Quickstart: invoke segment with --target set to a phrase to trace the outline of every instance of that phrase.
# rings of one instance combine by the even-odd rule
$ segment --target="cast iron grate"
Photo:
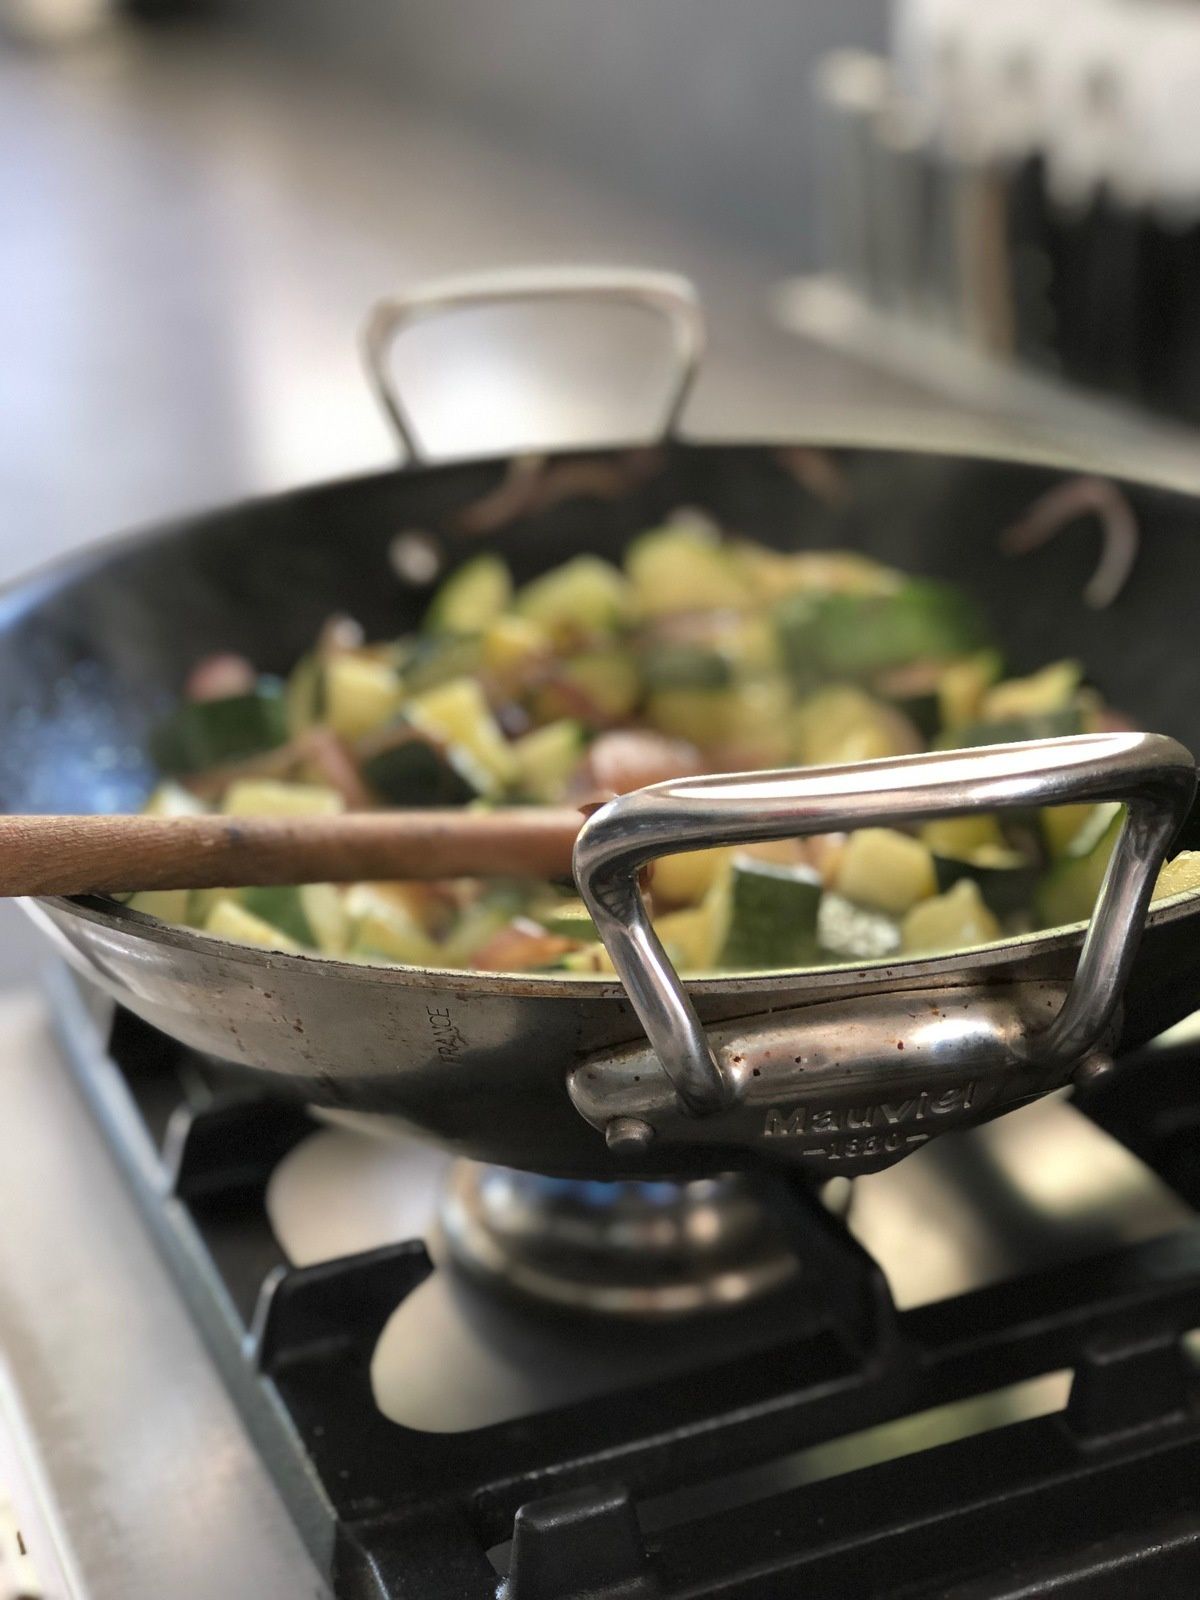
[[[635,1600],[916,1597],[1195,1595],[1200,1584],[1200,1410],[1182,1338],[1200,1323],[1200,1224],[1154,1241],[898,1314],[878,1268],[836,1219],[798,1190],[779,1185],[776,1197],[804,1261],[804,1293],[755,1307],[751,1344],[730,1325],[729,1356],[640,1387],[460,1434],[425,1434],[388,1421],[372,1397],[369,1362],[386,1320],[432,1269],[421,1242],[404,1243],[301,1269],[283,1260],[263,1202],[272,1167],[315,1127],[301,1107],[257,1095],[123,1012],[106,1039],[65,972],[54,999],[76,1076],[112,1143],[253,1433],[314,1553],[345,1600]],[[862,1429],[1063,1369],[1074,1372],[1067,1409],[664,1526],[641,1531],[639,1505]],[[1168,1177],[1195,1185],[1200,1165],[1200,1076],[1191,1060],[1188,1073],[1161,1071],[1144,1097],[1102,1088],[1088,1109]],[[487,1551],[512,1540],[507,1577],[499,1578]]]

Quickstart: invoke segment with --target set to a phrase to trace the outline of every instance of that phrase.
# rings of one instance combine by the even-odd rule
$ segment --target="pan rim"
[[[141,943],[164,946],[253,967],[282,968],[300,974],[369,984],[497,996],[578,999],[628,998],[617,977],[493,972],[348,961],[337,957],[248,946],[201,930],[173,924],[99,896],[31,896],[26,903],[101,926]],[[816,983],[837,988],[859,984],[864,976],[896,983],[961,976],[966,966],[973,973],[1056,956],[1079,947],[1086,924],[1079,922],[943,954],[826,965],[818,967],[685,978],[686,989],[699,997],[739,994],[794,993],[796,986]],[[1181,891],[1154,904],[1146,918],[1145,929],[1180,921],[1200,908],[1200,889]]]
[[[448,457],[410,467],[402,463],[306,482],[257,494],[244,494],[226,502],[205,503],[170,514],[163,519],[103,533],[0,582],[0,626],[14,606],[20,609],[93,574],[114,559],[179,533],[236,514],[339,491],[418,476],[431,478],[471,469],[503,471],[517,457],[510,455]],[[1007,465],[1045,471],[1100,471],[1117,483],[1191,502],[1200,501],[1200,490],[1150,472],[1122,471],[1110,475],[1102,462],[1066,458],[1030,441],[1007,441],[990,451],[982,440],[971,450],[923,437],[919,442],[844,436],[798,441],[790,434],[762,438],[677,438],[655,447],[687,454],[721,451],[752,455],[815,442],[830,451],[859,451],[896,456],[940,457],[958,462]],[[551,449],[539,453],[548,460],[610,457],[629,453],[627,444]]]

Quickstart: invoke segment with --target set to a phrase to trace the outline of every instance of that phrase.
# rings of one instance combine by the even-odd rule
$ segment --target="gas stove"
[[[1192,1332],[1200,1318],[1200,1076],[1194,1043],[1160,1045],[1070,1102],[1053,1098],[922,1152],[894,1170],[818,1195],[779,1177],[684,1185],[572,1185],[459,1164],[368,1119],[331,1125],[155,1033],[58,969],[48,987],[60,1061],[10,1058],[0,1194],[14,1226],[0,1248],[0,1347],[9,1363],[0,1403],[0,1595],[327,1595],[365,1600],[606,1600],[841,1596],[1194,1595],[1200,1582],[1200,1425]],[[111,1178],[76,1148],[100,1133],[134,1203],[83,1251]],[[149,1236],[168,1272],[135,1301],[116,1267]]]

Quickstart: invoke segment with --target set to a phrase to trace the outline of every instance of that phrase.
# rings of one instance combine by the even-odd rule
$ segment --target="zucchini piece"
[[[939,893],[944,893],[960,881],[967,879],[975,882],[988,909],[1000,916],[1028,910],[1032,904],[1040,873],[1039,864],[1020,852],[1008,849],[1004,845],[990,844],[977,847],[965,856],[934,853],[934,862]]]
[[[495,907],[479,904],[466,909],[451,932],[438,946],[437,965],[455,968],[467,968],[473,965],[475,953],[490,941],[511,918]]]
[[[265,886],[243,888],[238,897],[239,902],[246,911],[284,933],[293,943],[315,947],[316,940],[300,901],[298,888]]]
[[[235,888],[225,888],[214,887],[189,891],[186,920],[189,926],[203,929],[208,916],[221,899],[228,899],[236,902],[240,891]]]
[[[881,703],[853,684],[831,685],[806,697],[790,717],[790,732],[795,758],[804,765],[840,764],[881,758],[914,752],[921,747],[920,737],[910,721],[894,708]]]
[[[539,687],[534,700],[534,710],[539,721],[575,718],[589,725],[603,726],[628,719],[643,698],[641,680],[635,663],[626,649],[607,649],[582,653],[560,662],[552,675]]]
[[[876,697],[886,702],[905,717],[928,742],[935,737],[941,725],[941,707],[940,684],[946,669],[945,662],[925,660],[911,662],[886,669],[872,678],[869,688]]]
[[[320,951],[333,955],[343,954],[348,946],[350,925],[345,905],[345,891],[337,885],[317,883],[300,886],[299,899],[315,945]]]
[[[483,644],[481,637],[434,634],[410,637],[396,647],[394,663],[401,677],[405,693],[409,695],[421,694],[454,680],[471,676],[479,670],[482,662]]]
[[[706,642],[728,662],[734,675],[744,680],[759,677],[782,677],[783,665],[776,631],[769,615],[763,612],[721,612],[713,615],[710,638]]]
[[[348,944],[349,921],[343,902],[343,893],[332,884],[312,884],[300,886],[267,886],[246,888],[240,892],[239,903],[250,913],[277,928],[295,942],[335,955],[343,953]]]
[[[535,913],[537,922],[548,931],[582,943],[595,942],[598,936],[592,917],[583,901],[578,899],[567,899],[538,909]]]
[[[218,899],[209,911],[204,923],[204,929],[209,933],[240,943],[284,951],[298,951],[300,946],[277,927],[250,912],[231,898],[222,897]]]
[[[187,924],[191,892],[187,890],[137,891],[125,901],[127,908],[172,923]]]
[[[792,759],[789,720],[793,707],[791,687],[781,674],[739,681],[728,693],[727,708],[724,712],[720,755],[722,765],[746,770],[785,766]]]
[[[966,748],[1058,737],[1082,732],[1082,716],[1078,708],[1069,707],[1054,711],[1004,721],[978,722],[952,729],[938,740],[938,748]]]
[[[186,774],[229,763],[272,749],[286,741],[289,731],[283,684],[276,679],[262,678],[253,693],[214,700],[188,702],[180,705],[171,717],[155,731],[150,740],[151,755],[165,773]]]
[[[1006,680],[987,690],[982,698],[979,710],[979,721],[1011,721],[1063,711],[1072,706],[1083,677],[1082,665],[1072,660],[1064,660],[1050,665],[1027,677]]]
[[[509,613],[496,618],[487,628],[482,641],[482,668],[507,688],[517,687],[553,655],[554,647],[552,636],[542,624],[520,615]]]
[[[289,736],[294,737],[321,720],[325,707],[324,677],[321,659],[315,653],[302,658],[293,669],[287,680],[285,691],[285,707]]]
[[[598,941],[578,950],[566,952],[559,964],[559,969],[576,975],[595,976],[611,976],[616,973],[606,947]]]
[[[404,698],[400,677],[394,668],[383,660],[362,655],[345,653],[332,656],[323,666],[323,718],[336,733],[349,740],[357,739],[392,720],[399,710]]]
[[[899,949],[901,940],[900,927],[895,919],[882,912],[865,908],[834,892],[826,891],[821,898],[817,920],[817,935],[821,950],[842,960],[879,960],[894,955]]]
[[[679,970],[693,972],[711,971],[718,966],[727,942],[732,908],[732,879],[730,870],[724,870],[717,876],[700,905],[669,912],[654,919],[654,927],[672,960]]]
[[[720,690],[676,688],[661,690],[648,696],[645,711],[646,722],[654,729],[672,738],[685,740],[702,748],[723,742],[737,726],[735,693],[729,690]]]
[[[937,819],[923,825],[920,830],[920,837],[936,857],[941,856],[963,858],[982,847],[1003,846],[1004,840],[996,817],[989,813],[975,813],[970,815]]]
[[[985,903],[977,883],[969,879],[961,879],[946,892],[914,906],[904,918],[902,926],[902,948],[907,953],[931,953],[962,948],[989,942],[1000,936],[1000,926],[995,916]]]
[[[767,677],[733,683],[728,689],[661,689],[647,698],[646,721],[660,732],[702,747],[733,746],[754,756],[760,766],[771,766],[785,763],[790,749],[789,718],[791,707],[790,689],[782,677]]]
[[[644,617],[661,616],[678,612],[741,609],[753,603],[754,590],[735,554],[706,523],[680,522],[644,534],[630,545],[625,554],[625,567],[632,584],[638,612]]]
[[[706,904],[670,912],[654,920],[654,928],[672,964],[683,974],[710,971],[719,964],[720,934],[723,924],[718,924],[713,906]]]
[[[481,632],[512,603],[513,583],[507,564],[495,553],[483,553],[465,562],[445,578],[436,592],[425,614],[424,627],[428,632],[455,635],[473,635]]]
[[[406,707],[406,716],[413,725],[445,744],[463,751],[505,787],[515,776],[515,762],[511,748],[497,723],[478,681],[470,676],[451,680],[414,698]]]
[[[675,689],[696,690],[716,690],[728,688],[733,680],[733,670],[727,658],[717,650],[698,645],[658,643],[641,654],[640,663],[644,682],[650,691]]]
[[[605,720],[613,722],[623,720],[632,714],[642,697],[642,686],[636,665],[625,650],[619,649],[578,655],[564,663],[562,671],[568,683],[577,688],[598,708]]]
[[[344,907],[350,931],[348,948],[351,955],[413,965],[441,964],[438,947],[410,908],[399,898],[369,883],[359,883],[350,887],[344,898]]]
[[[696,904],[708,893],[736,854],[736,847],[716,847],[705,850],[684,852],[659,858],[654,862],[651,884],[655,901],[678,907]]]
[[[156,786],[142,807],[143,814],[162,816],[182,816],[203,814],[206,808],[202,801],[182,786],[166,781]]]
[[[472,966],[475,952],[484,946],[515,917],[521,914],[527,899],[524,889],[511,883],[488,883],[481,897],[461,912],[438,947],[438,964],[453,967],[467,967]]]
[[[932,580],[911,580],[893,594],[866,596],[843,594],[794,596],[780,603],[775,612],[783,657],[795,681],[806,685],[824,678],[864,677],[915,659],[957,657],[986,643],[987,629],[969,598],[957,587]]]
[[[607,561],[592,555],[579,555],[526,584],[516,595],[515,606],[520,614],[559,635],[573,637],[618,631],[630,616],[632,594],[628,580],[620,570]]]
[[[932,854],[924,842],[888,828],[865,828],[851,834],[839,862],[834,885],[838,893],[857,904],[896,917],[901,916],[919,901],[936,894],[937,883]]]
[[[572,719],[563,719],[533,730],[514,741],[512,747],[516,770],[516,788],[531,799],[548,802],[560,800],[585,751],[586,735],[582,723]]]
[[[406,728],[395,741],[377,749],[362,761],[360,769],[363,780],[384,803],[401,808],[432,808],[461,806],[480,799],[496,799],[502,790],[494,774],[480,764],[470,753],[455,745],[441,746]]]
[[[672,962],[680,972],[691,973],[711,971],[718,965],[727,937],[730,907],[729,880],[721,879],[700,905],[670,912],[655,919],[654,928]],[[558,964],[559,969],[581,975],[612,975],[615,970],[604,944],[597,941],[565,953]]]
[[[239,816],[269,816],[288,817],[337,814],[345,810],[344,798],[334,789],[314,784],[291,783],[267,779],[242,779],[231,784],[223,797],[221,809],[224,814]]]
[[[881,595],[895,592],[905,581],[901,573],[857,552],[838,550],[822,550],[782,553],[751,542],[734,542],[731,552],[759,595],[770,602],[798,593]]]
[[[1003,659],[997,650],[987,649],[947,664],[940,679],[938,691],[940,722],[945,729],[952,729],[978,720],[981,703],[986,692],[1000,677],[1003,670]]]
[[[1200,851],[1182,851],[1160,869],[1151,900],[1156,901],[1175,895],[1200,889]]]
[[[1038,814],[1041,833],[1050,857],[1055,860],[1067,853],[1082,828],[1092,815],[1094,808],[1090,803],[1055,806],[1041,809]]]
[[[1051,867],[1044,877],[1036,895],[1035,908],[1043,926],[1053,927],[1085,920],[1090,917],[1123,823],[1124,808],[1117,803],[1094,806],[1092,815],[1080,830],[1065,855]]]
[[[823,889],[818,874],[803,866],[790,867],[739,854],[734,858],[730,874],[728,928],[718,962],[724,969],[759,970],[810,965],[818,959],[817,918]]]

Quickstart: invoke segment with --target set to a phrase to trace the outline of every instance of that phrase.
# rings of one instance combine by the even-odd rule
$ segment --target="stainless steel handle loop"
[[[661,315],[668,323],[672,338],[673,374],[659,437],[671,438],[695,378],[705,346],[705,323],[698,296],[692,284],[682,276],[658,271],[594,267],[543,267],[502,270],[439,280],[378,302],[368,314],[361,336],[362,353],[370,384],[392,425],[410,463],[421,464],[427,458],[386,363],[396,337],[412,323],[463,308],[503,303],[587,300],[640,306]]]
[[[574,872],[580,890],[657,1056],[684,1105],[696,1115],[715,1113],[733,1098],[694,1007],[651,925],[637,882],[638,869],[657,857],[689,850],[953,816],[980,810],[1119,800],[1127,803],[1127,817],[1111,859],[1067,998],[1049,1026],[1026,1042],[1025,1053],[1048,1065],[1078,1060],[1095,1041],[1113,1014],[1129,974],[1158,867],[1191,803],[1197,782],[1193,758],[1177,741],[1155,734],[1105,733],[912,756],[845,766],[695,778],[660,784],[616,798],[593,815],[581,830],[574,852]]]

